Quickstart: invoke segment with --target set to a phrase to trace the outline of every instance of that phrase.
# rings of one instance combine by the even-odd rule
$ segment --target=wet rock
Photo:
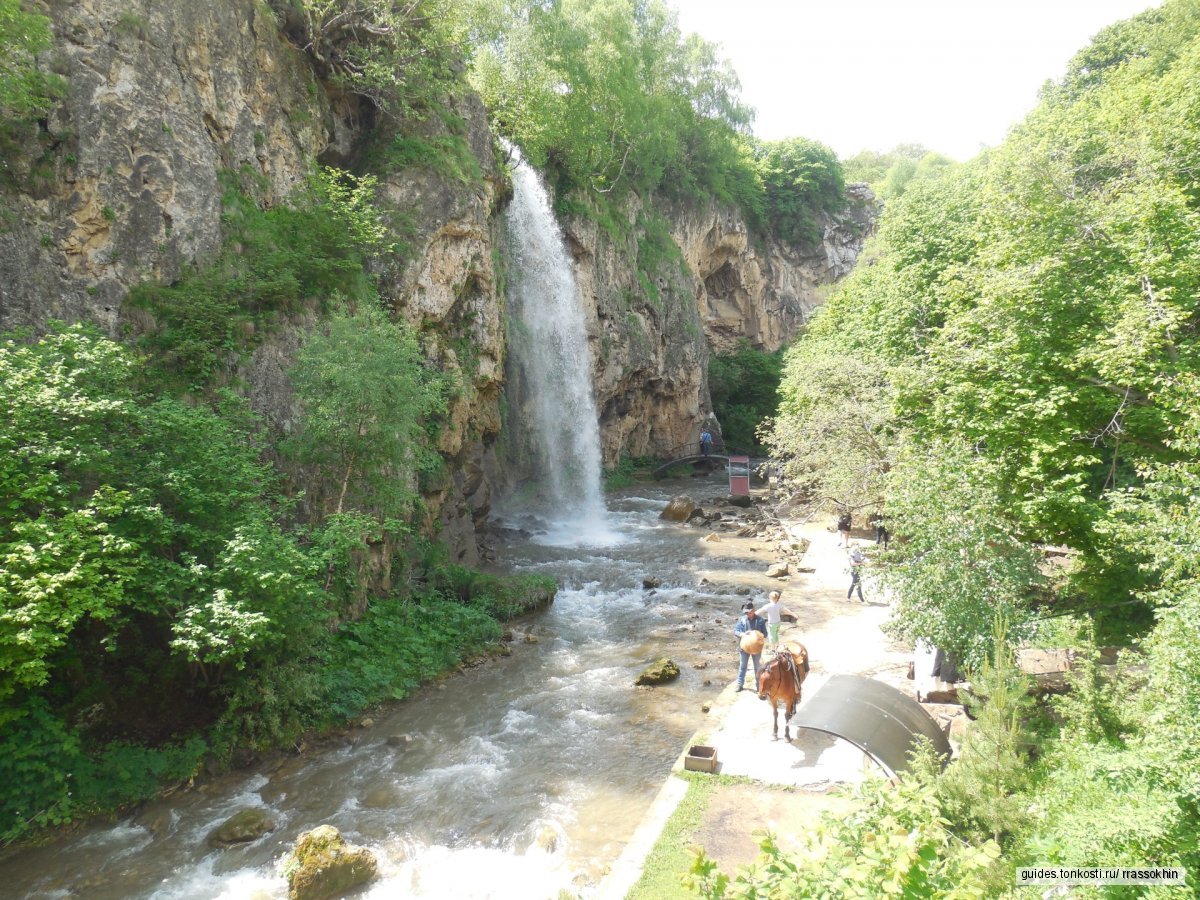
[[[386,740],[386,746],[399,749],[407,749],[413,742],[412,734],[404,733],[390,735]]]
[[[758,530],[755,525],[745,525],[737,529],[736,534],[739,537],[751,537],[755,535]]]
[[[558,833],[549,826],[545,826],[538,834],[534,842],[535,846],[549,854],[555,853],[558,849],[559,837]]]
[[[701,661],[693,664],[693,668],[698,669],[706,669],[709,665],[708,661]]]
[[[289,886],[289,900],[323,900],[342,896],[354,888],[378,878],[378,865],[374,856],[369,850],[347,844],[337,829],[329,825],[323,825],[300,836],[292,853],[284,868]]]
[[[789,563],[786,560],[775,563],[769,566],[765,573],[767,577],[779,578],[786,577],[790,573]]]
[[[388,809],[397,805],[399,800],[398,794],[395,788],[390,785],[375,787],[362,796],[360,802],[363,807],[374,809]]]
[[[701,711],[705,713],[709,713],[711,709],[711,704],[707,703],[701,704]]]
[[[636,679],[635,684],[641,686],[652,686],[666,683],[678,677],[680,673],[678,665],[668,658],[661,658],[644,670]]]
[[[743,508],[748,508],[752,506],[752,498],[747,495],[735,495],[729,497],[727,502],[733,506]]]
[[[704,542],[720,542],[721,538],[719,534],[715,533],[710,533],[704,537]]]
[[[662,579],[648,576],[643,578],[642,585],[643,589],[650,590],[661,587],[662,583]]]
[[[369,717],[363,718],[360,722],[360,727],[365,728],[369,728],[373,727],[375,723],[373,719]]]
[[[661,514],[659,518],[669,521],[686,522],[696,508],[695,502],[688,497],[682,495],[671,500]]]
[[[240,810],[210,833],[207,838],[207,843],[214,848],[225,849],[241,844],[253,842],[276,828],[276,822],[267,810],[257,807],[251,807]]]

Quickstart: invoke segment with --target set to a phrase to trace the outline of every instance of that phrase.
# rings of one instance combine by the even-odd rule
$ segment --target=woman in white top
[[[779,639],[779,633],[782,614],[795,615],[783,605],[781,599],[781,592],[776,590],[768,593],[768,603],[757,610],[755,614],[761,616],[765,614],[768,626],[768,637],[773,649],[777,648]]]

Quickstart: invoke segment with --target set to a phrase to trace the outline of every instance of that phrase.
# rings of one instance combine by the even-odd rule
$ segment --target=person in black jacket
[[[849,546],[850,536],[852,525],[852,515],[848,509],[841,509],[837,524],[837,529],[841,538],[841,546],[845,547]]]

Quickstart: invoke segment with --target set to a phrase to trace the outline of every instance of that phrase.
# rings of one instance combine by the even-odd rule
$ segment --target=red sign
[[[742,495],[746,496],[750,495],[749,480],[749,457],[745,456],[728,456],[729,490],[730,495]]]

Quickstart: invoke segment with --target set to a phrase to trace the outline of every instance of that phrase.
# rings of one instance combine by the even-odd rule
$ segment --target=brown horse
[[[778,740],[778,713],[780,704],[785,705],[785,740],[791,741],[789,723],[801,698],[801,686],[810,669],[807,650],[802,644],[792,644],[787,647],[781,647],[773,658],[761,670],[758,681],[758,692],[760,699],[770,699],[773,718],[773,739]]]

